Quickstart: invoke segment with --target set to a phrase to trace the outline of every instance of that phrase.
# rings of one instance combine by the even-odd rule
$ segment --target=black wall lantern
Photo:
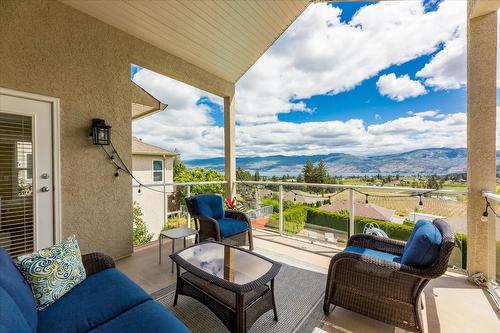
[[[107,125],[103,119],[92,119],[92,130],[91,135],[92,139],[92,143],[96,145],[109,145],[111,140],[111,126]]]

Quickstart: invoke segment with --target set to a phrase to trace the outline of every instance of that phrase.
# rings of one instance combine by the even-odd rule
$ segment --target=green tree
[[[154,234],[148,232],[145,224],[142,218],[143,214],[140,207],[137,202],[134,202],[133,209],[133,238],[134,246],[138,246],[150,242]]]
[[[237,167],[236,174],[236,179],[242,181],[249,181],[254,180],[254,178],[250,172],[245,170],[240,167]]]
[[[224,176],[216,171],[211,169],[199,168],[191,168],[193,169],[188,169],[179,175],[178,179],[175,180],[178,182],[197,182],[220,181],[224,181]],[[223,184],[205,184],[203,185],[191,185],[191,196],[206,193],[215,193],[224,194]],[[180,189],[183,199],[186,195],[186,188],[183,187]]]
[[[180,157],[176,156],[174,159],[173,164],[173,177],[174,181],[178,182],[180,178],[181,178],[183,173],[188,171],[187,167],[186,166],[182,160],[181,161]]]
[[[303,168],[302,173],[304,180],[304,182],[308,183],[312,183],[314,182],[315,174],[315,168],[313,163],[311,162],[313,161],[308,160]]]
[[[327,169],[326,164],[324,160],[320,160],[317,166],[314,171],[314,182],[323,184],[328,182],[329,176]]]
[[[254,180],[256,181],[260,181],[261,179],[259,171],[257,170],[254,175]]]

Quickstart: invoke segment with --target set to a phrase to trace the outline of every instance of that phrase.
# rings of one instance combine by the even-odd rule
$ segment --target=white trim
[[[8,96],[16,97],[51,103],[52,105],[52,126],[53,124],[52,133],[53,155],[52,161],[53,163],[53,197],[54,231],[54,242],[57,243],[62,240],[61,211],[61,185],[60,140],[60,99],[54,97],[46,96],[20,91],[0,87],[0,94]]]
[[[151,162],[152,170],[151,168],[152,175],[151,173],[153,183],[163,183],[165,179],[165,164],[163,159],[152,159]],[[158,181],[155,180],[154,177],[155,172],[159,172],[154,170],[154,162],[156,161],[160,161],[161,163],[161,167],[162,179]]]

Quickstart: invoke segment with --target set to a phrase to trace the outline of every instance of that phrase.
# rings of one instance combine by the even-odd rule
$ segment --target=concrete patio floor
[[[500,332],[500,318],[494,310],[493,305],[484,291],[469,283],[464,275],[448,272],[443,276],[430,282],[424,291],[424,309],[422,313],[425,325],[425,332],[434,333],[488,333]],[[255,230],[254,235],[255,251],[287,264],[326,273],[331,256],[342,249],[329,248]],[[165,241],[162,253],[162,264],[158,264],[158,247],[156,243],[137,249],[132,256],[117,261],[118,268],[150,293],[175,283],[175,274],[171,274],[171,262],[168,257],[171,247],[170,241]],[[312,332],[317,333],[357,332],[362,333],[380,332],[385,333],[398,333],[406,331],[371,319],[338,307]],[[182,241],[177,241],[176,250],[182,249]],[[188,245],[192,244],[192,240],[188,240]]]

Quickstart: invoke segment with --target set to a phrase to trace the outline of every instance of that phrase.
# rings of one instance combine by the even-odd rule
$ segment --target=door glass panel
[[[28,116],[13,115],[0,112],[0,245],[14,257],[34,250],[33,190],[33,155],[32,132],[32,118]]]

